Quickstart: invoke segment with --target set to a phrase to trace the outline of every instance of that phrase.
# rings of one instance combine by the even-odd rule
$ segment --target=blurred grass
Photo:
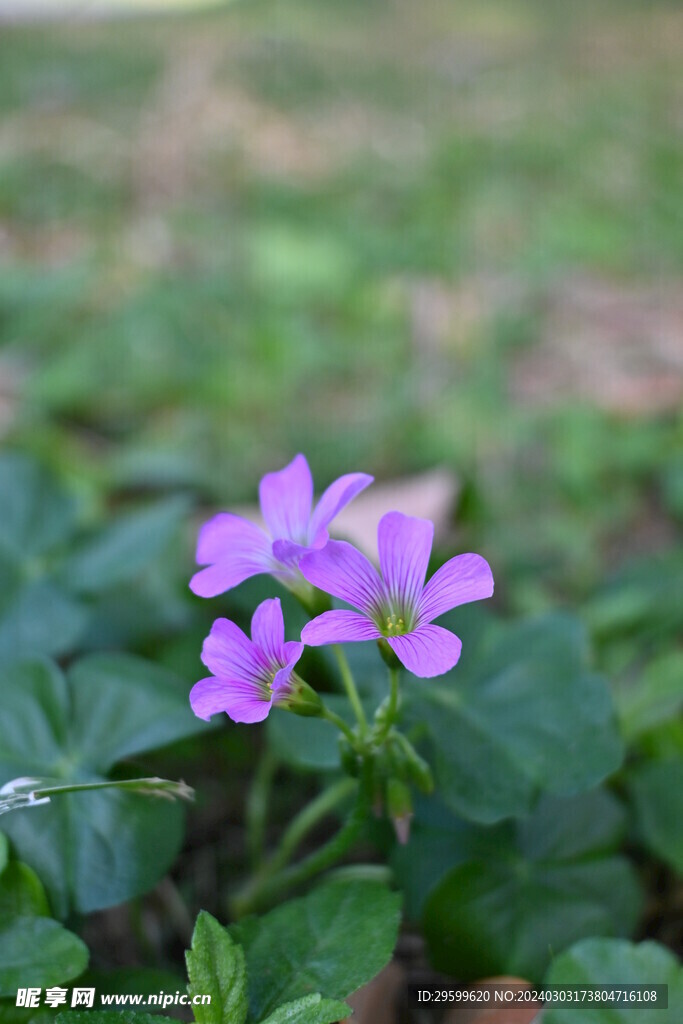
[[[680,122],[683,17],[675,3],[646,3],[472,2],[258,0],[203,14],[105,23],[72,18],[54,26],[5,27],[0,40],[0,416],[7,441],[40,453],[91,490],[192,487],[209,503],[251,499],[260,474],[305,449],[320,483],[354,468],[389,477],[443,462],[454,468],[463,482],[459,540],[479,543],[515,581],[514,602],[530,609],[546,602],[545,580],[562,591],[590,588],[606,567],[629,553],[670,545],[678,506],[668,497],[680,468],[680,404],[670,384],[682,367],[669,338],[681,312],[673,298],[683,265]]]

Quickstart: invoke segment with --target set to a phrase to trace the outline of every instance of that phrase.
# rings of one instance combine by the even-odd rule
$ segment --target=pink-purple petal
[[[462,646],[460,639],[444,628],[434,625],[424,625],[405,635],[387,638],[388,642],[406,669],[415,675],[424,678],[429,678],[440,675],[452,669],[459,659]]]
[[[329,541],[324,548],[311,552],[302,558],[298,568],[306,580],[323,591],[345,601],[364,612],[368,613],[378,608],[382,599],[382,583],[374,566],[355,548],[350,543],[339,541]]]
[[[424,589],[419,605],[419,621],[423,623],[430,622],[442,614],[460,605],[492,596],[494,589],[494,582],[490,567],[486,560],[477,554],[467,553],[453,557],[437,570]]]
[[[422,592],[432,546],[434,529],[432,521],[404,515],[398,512],[389,512],[381,519],[378,528],[378,544],[380,563],[387,593],[396,611],[415,609]]]
[[[261,528],[240,516],[229,513],[218,513],[205,523],[200,529],[197,543],[196,560],[199,565],[211,564],[221,561],[235,549],[257,553],[269,552],[270,548],[269,539]]]
[[[308,623],[302,631],[302,641],[309,646],[318,646],[333,643],[355,642],[376,639],[380,638],[381,634],[373,622],[364,615],[348,610],[331,610],[323,613]]]
[[[210,566],[194,574],[190,581],[189,587],[195,595],[204,598],[209,598],[217,596],[231,589],[252,576],[270,571],[267,567],[257,566],[253,564],[243,563],[238,566],[233,563],[227,563]]]
[[[294,667],[303,654],[305,644],[299,641],[289,641],[284,644],[283,650],[284,660],[287,666]]]
[[[234,622],[221,617],[214,622],[209,635],[204,641],[201,658],[203,662],[215,676],[225,679],[235,679],[250,683],[257,684],[267,676],[269,665],[265,657],[254,644]]]
[[[307,538],[313,495],[313,481],[307,461],[302,454],[298,454],[282,471],[267,473],[261,480],[259,494],[262,513],[273,540],[285,538],[303,543]]]
[[[279,539],[273,542],[272,547],[273,557],[279,562],[295,570],[301,557],[310,551],[308,547],[288,540]]]
[[[314,509],[310,524],[309,539],[311,546],[316,546],[326,539],[326,528],[344,507],[350,503],[358,494],[373,482],[373,477],[363,473],[345,474],[336,480],[325,490]]]
[[[212,677],[198,681],[190,692],[190,702],[195,715],[208,721],[213,714],[224,712],[235,722],[252,724],[266,719],[272,705],[271,699],[253,685],[245,682],[226,680]]]
[[[279,698],[287,695],[291,689],[291,682],[294,670],[294,665],[286,665],[275,674],[272,684],[272,702],[277,703]]]
[[[253,642],[265,655],[269,662],[281,662],[283,651],[285,632],[280,598],[267,599],[260,603],[254,612],[251,622],[251,637]]]
[[[208,677],[197,682],[190,691],[190,704],[195,715],[204,720],[208,721],[213,714],[220,713],[225,710],[225,684],[215,677]]]
[[[230,589],[254,575],[269,571],[274,562],[269,539],[261,529],[243,518],[226,513],[221,513],[207,522],[200,530],[197,548],[197,560],[199,564],[212,563],[194,575],[190,583],[191,590],[200,597],[213,597]]]

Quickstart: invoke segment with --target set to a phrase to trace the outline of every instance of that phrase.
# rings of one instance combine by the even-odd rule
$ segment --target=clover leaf
[[[426,727],[438,786],[452,810],[465,818],[486,823],[529,812],[538,794],[569,795],[592,788],[620,766],[623,754],[611,696],[605,681],[588,670],[587,639],[579,623],[569,616],[557,614],[489,631],[478,644],[471,644],[456,669],[442,678],[418,685],[411,681],[407,714],[418,729]]]
[[[0,785],[22,776],[58,780],[63,784],[103,781],[117,761],[157,748],[205,728],[189,710],[185,684],[157,666],[129,655],[91,655],[75,663],[66,675],[49,661],[35,660],[14,663],[5,671],[3,699],[0,705]],[[115,904],[152,887],[170,866],[182,842],[183,816],[179,804],[117,789],[64,794],[47,804],[13,812],[3,816],[3,826],[20,858],[35,870],[47,888],[53,910],[59,918],[73,911],[86,912]]]

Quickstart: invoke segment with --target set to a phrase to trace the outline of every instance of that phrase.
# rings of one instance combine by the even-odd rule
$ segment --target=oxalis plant
[[[352,544],[329,539],[328,528],[341,509],[373,481],[367,474],[348,474],[331,484],[313,508],[313,481],[306,458],[299,454],[288,466],[263,478],[258,492],[265,529],[229,512],[217,515],[200,529],[196,559],[203,567],[190,581],[193,592],[211,598],[258,574],[269,574],[293,593],[310,617],[298,640],[287,640],[280,598],[262,600],[252,615],[250,637],[228,618],[217,619],[203,645],[202,661],[212,674],[196,683],[190,694],[191,709],[204,720],[224,711],[235,723],[262,723],[276,707],[298,716],[325,720],[336,729],[344,777],[321,793],[294,817],[275,850],[231,903],[239,919],[267,907],[336,864],[353,848],[372,813],[389,815],[400,843],[407,843],[412,815],[412,787],[429,794],[434,787],[431,770],[400,727],[401,671],[425,678],[444,674],[458,663],[462,645],[457,636],[432,621],[456,606],[492,595],[494,581],[486,560],[470,553],[452,558],[425,584],[434,531],[432,522],[391,511],[380,520],[377,533],[380,571]],[[209,915],[200,916],[188,962],[192,989],[207,985],[206,963],[220,960],[229,1001],[223,1020],[264,1019],[265,1010],[273,1010],[271,989],[287,989],[291,948],[310,945],[311,933],[326,952],[322,974],[325,993],[343,997],[379,970],[392,953],[398,922],[398,897],[378,883],[347,876],[317,888],[304,899],[285,904],[267,919],[279,931],[285,963],[273,963],[273,931],[261,942],[263,959],[255,966],[250,1000],[242,944],[251,947],[254,927],[249,918],[228,937]],[[347,717],[332,708],[298,671],[304,648],[330,645],[334,653],[348,703]],[[386,694],[370,715],[366,711],[342,645],[374,641],[387,671]],[[267,1021],[329,1022],[346,1018],[350,1007],[314,992],[274,1009]],[[294,865],[290,863],[299,844],[320,819],[351,798],[352,806],[334,837]],[[350,945],[333,946],[339,923],[356,935]],[[332,608],[333,597],[352,606],[352,610]]]
[[[229,512],[218,514],[201,528],[196,559],[204,567],[192,578],[191,589],[201,597],[215,597],[256,574],[267,573],[293,593],[310,617],[299,639],[287,641],[280,598],[264,599],[253,612],[250,637],[228,618],[217,619],[203,645],[202,659],[212,675],[196,683],[190,694],[191,708],[200,720],[225,711],[235,723],[262,723],[274,709],[331,724],[337,733],[342,776],[299,812],[287,828],[278,847],[258,865],[253,877],[231,901],[236,923],[229,930],[204,911],[199,916],[187,956],[188,990],[198,1024],[243,1024],[248,1021],[276,1024],[326,1024],[346,1018],[352,1011],[342,1000],[371,978],[389,961],[397,938],[401,897],[371,870],[333,877],[285,903],[280,901],[342,860],[352,849],[372,814],[390,816],[400,843],[408,842],[413,789],[430,794],[434,785],[429,767],[400,726],[401,674],[404,669],[422,678],[445,674],[459,661],[461,640],[432,620],[455,606],[490,596],[494,590],[490,566],[478,555],[462,555],[450,560],[425,584],[433,537],[433,523],[392,511],[378,525],[379,571],[351,544],[329,540],[328,527],[340,510],[373,481],[366,474],[351,474],[334,481],[313,509],[313,482],[307,462],[301,454],[281,471],[264,476],[259,488],[266,531]],[[111,791],[150,797],[192,797],[188,786],[155,778],[61,783],[47,778],[16,777],[0,793],[0,812],[43,807],[54,799]],[[88,955],[81,941],[56,922],[39,922],[38,933],[19,913],[4,940],[27,945],[38,935],[55,961],[39,979],[51,985],[82,974]],[[366,709],[342,644],[374,641],[386,666],[385,694],[371,713]],[[329,645],[335,654],[348,705],[335,709],[299,673],[304,648]],[[291,864],[300,843],[321,819],[350,801],[351,807],[336,835],[303,859]],[[25,667],[25,687],[49,688],[42,665]],[[6,996],[26,975],[8,968],[0,978],[0,992]],[[32,874],[23,879],[26,912],[30,909]],[[88,1011],[63,1011],[58,1018],[64,1024]],[[355,610],[332,609],[333,597],[351,605]],[[117,1014],[97,1010],[97,1019],[118,1020]],[[127,1014],[142,1023],[145,1014]],[[56,690],[65,685],[53,675]]]
[[[186,518],[187,504],[171,499],[82,535],[70,503],[35,465],[17,457],[0,458],[0,490],[12,495],[0,524],[0,565],[14,597],[8,617],[0,606],[0,647],[6,657],[0,719],[0,1024],[44,1024],[48,1015],[68,1024],[88,1013],[92,1024],[120,1024],[123,1017],[97,998],[86,1010],[71,1001],[72,987],[116,985],[88,971],[88,949],[78,934],[83,916],[149,891],[166,874],[183,841],[178,801],[193,799],[189,785],[155,777],[125,778],[126,760],[214,727],[223,713],[239,726],[267,730],[247,801],[246,844],[252,870],[245,882],[233,887],[223,921],[200,912],[186,957],[187,983],[173,977],[156,1009],[169,1007],[175,989],[199,1024],[331,1024],[351,1014],[345,999],[375,976],[393,955],[401,921],[421,933],[432,967],[462,983],[502,973],[554,984],[667,983],[672,1014],[683,997],[681,971],[670,951],[654,942],[630,943],[643,905],[639,878],[621,848],[627,833],[677,869],[681,854],[648,795],[647,778],[621,769],[625,749],[608,685],[590,667],[586,632],[574,616],[557,612],[518,622],[501,622],[481,602],[494,593],[491,568],[479,554],[459,554],[431,572],[433,524],[392,510],[377,523],[378,568],[350,543],[330,539],[328,529],[339,512],[373,481],[365,473],[342,476],[313,504],[313,483],[306,459],[300,456],[260,482],[261,525],[221,512],[200,528],[192,592],[215,599],[259,574],[285,590],[254,603],[249,634],[228,617],[215,620],[200,654],[209,676],[189,686],[159,665],[120,652],[82,654],[84,639],[143,573],[152,581],[151,561]],[[318,794],[293,817],[274,844],[266,844],[269,798],[278,765],[323,777]],[[52,1005],[15,1004],[22,985],[65,994]],[[679,1018],[646,1008],[627,1011],[630,1024]],[[560,1008],[544,1010],[544,1024],[572,1024],[578,1013]],[[150,994],[149,979],[131,969],[126,991]],[[146,1012],[127,1005],[127,1024],[152,1024]],[[622,1019],[606,1006],[591,1012],[595,1024]],[[166,581],[136,608],[155,608]],[[324,821],[331,837],[316,847],[312,838]],[[358,860],[374,845],[372,864]]]
[[[328,528],[341,509],[373,481],[367,474],[347,474],[331,484],[313,508],[313,480],[305,456],[299,455],[281,471],[265,475],[258,491],[265,530],[231,513],[220,513],[204,525],[198,538],[197,561],[206,566],[193,577],[190,588],[201,597],[211,597],[228,590],[252,576],[266,572],[294,594],[310,617],[298,641],[285,641],[285,625],[279,597],[265,599],[253,613],[250,638],[233,622],[224,618],[216,620],[202,650],[202,660],[212,675],[195,684],[189,697],[195,714],[207,720],[214,714],[225,711],[235,723],[262,722],[276,706],[300,716],[323,718],[337,728],[342,767],[347,776],[303,809],[288,828],[277,850],[234,901],[234,911],[240,915],[257,909],[338,862],[355,844],[371,811],[391,817],[399,842],[407,843],[413,810],[411,790],[433,791],[432,771],[400,727],[401,674],[404,669],[423,679],[442,675],[457,665],[463,645],[457,636],[432,621],[458,605],[492,596],[494,579],[487,561],[477,554],[463,554],[450,559],[425,584],[435,528],[432,522],[393,511],[381,517],[377,530],[380,571],[351,543],[329,539]],[[350,725],[296,671],[305,647],[332,646],[354,724]],[[375,642],[387,671],[386,694],[370,716],[366,714],[343,644]],[[353,806],[340,830],[323,846],[292,867],[288,862],[300,839],[324,815],[352,794]],[[352,606],[353,610],[332,608],[333,597]]]
[[[190,694],[191,707],[201,719],[224,711],[234,722],[261,723],[275,706],[300,716],[325,719],[338,729],[341,763],[347,776],[304,808],[289,826],[280,846],[232,904],[238,914],[255,910],[336,863],[353,847],[371,811],[389,814],[400,843],[407,843],[413,814],[412,787],[429,794],[433,787],[431,771],[399,724],[401,670],[423,678],[442,675],[456,666],[463,646],[455,634],[432,623],[435,618],[461,604],[492,596],[495,582],[487,562],[477,554],[459,555],[442,565],[425,586],[434,528],[430,521],[390,511],[380,520],[377,531],[380,571],[350,543],[330,540],[328,528],[335,517],[373,478],[363,473],[351,473],[333,482],[313,509],[313,481],[305,458],[299,454],[284,470],[264,476],[258,489],[265,530],[236,515],[221,512],[202,527],[197,552],[198,562],[204,565],[189,585],[201,597],[214,597],[258,573],[267,573],[293,593],[311,617],[298,640],[287,641],[280,598],[266,598],[253,613],[250,637],[226,618],[218,618],[204,644],[201,658],[212,675],[196,684]],[[332,646],[354,724],[350,725],[296,672],[305,647]],[[371,716],[366,713],[344,651],[344,643],[375,643],[387,668],[386,694]],[[288,865],[293,850],[313,824],[352,794],[353,806],[340,830],[327,844],[293,866]],[[353,610],[332,608],[333,598],[346,602]]]

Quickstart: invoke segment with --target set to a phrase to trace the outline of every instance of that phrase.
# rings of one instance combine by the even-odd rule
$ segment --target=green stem
[[[387,717],[390,724],[395,722],[399,706],[399,668],[389,668],[390,686],[390,697]]]
[[[337,714],[328,708],[323,706],[320,717],[336,725],[348,740],[354,749],[357,747],[357,738],[352,730],[344,720]]]
[[[366,771],[359,787],[356,803],[347,820],[337,833],[319,849],[296,864],[282,869],[273,875],[259,875],[233,899],[232,910],[236,917],[262,910],[273,904],[282,893],[291,891],[306,881],[338,862],[352,847],[360,835],[370,811],[370,789],[368,772]]]
[[[246,810],[246,842],[249,860],[252,867],[258,866],[263,860],[269,797],[273,778],[277,769],[277,761],[270,748],[266,747],[261,755],[255,775],[247,797]]]
[[[17,788],[16,795],[31,795],[36,798],[41,798],[70,793],[107,789],[129,790],[145,795],[154,795],[176,797],[184,799],[192,799],[195,792],[183,782],[175,782],[159,778],[149,777],[136,779],[107,781],[88,783],[79,783],[59,785],[40,785],[40,779],[34,789],[30,789],[29,782]]]
[[[337,644],[332,645],[339,668],[343,683],[360,727],[362,737],[364,737],[367,731],[367,721],[352,674],[342,647]]]
[[[379,746],[385,742],[394,724],[398,714],[400,700],[399,689],[399,669],[395,667],[389,667],[390,692],[388,697],[379,708],[375,718],[375,727],[372,741]]]
[[[327,876],[328,880],[357,880],[372,881],[390,885],[394,878],[394,874],[390,867],[380,864],[355,863],[340,866],[332,871]]]
[[[357,785],[356,780],[345,777],[323,791],[313,800],[292,820],[282,837],[280,845],[268,864],[269,873],[274,873],[282,869],[291,859],[296,849],[308,833],[339,804],[353,793]]]

